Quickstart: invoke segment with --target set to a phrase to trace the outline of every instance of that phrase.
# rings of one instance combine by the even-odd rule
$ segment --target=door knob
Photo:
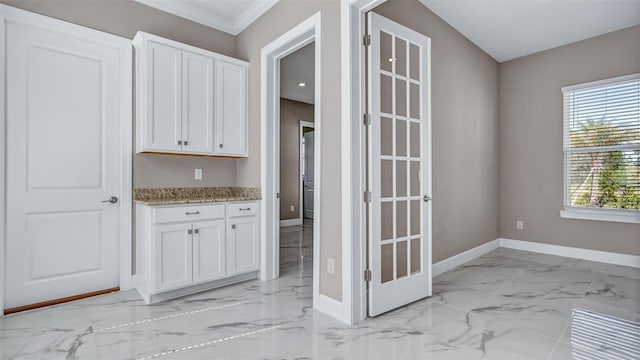
[[[433,200],[431,199],[433,198],[427,195],[424,195],[423,200],[426,202]]]
[[[113,204],[117,203],[118,201],[118,197],[114,196],[111,196],[109,199],[101,201],[103,202],[101,203],[108,203],[106,202]]]

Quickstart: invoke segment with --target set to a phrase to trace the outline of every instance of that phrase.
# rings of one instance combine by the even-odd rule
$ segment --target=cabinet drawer
[[[215,205],[207,205],[187,206],[160,208],[155,209],[154,223],[180,222],[189,221],[193,221],[224,218],[225,216],[225,204],[217,204]]]
[[[229,213],[229,217],[249,216],[253,216],[258,214],[258,202],[245,202],[243,203],[231,203],[228,205]]]

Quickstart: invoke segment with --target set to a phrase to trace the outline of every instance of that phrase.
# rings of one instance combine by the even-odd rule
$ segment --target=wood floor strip
[[[97,291],[80,294],[46,301],[27,305],[16,307],[4,309],[4,315],[6,315],[20,312],[59,304],[91,297],[110,293],[119,291],[120,290],[119,286],[114,288],[111,288]]]

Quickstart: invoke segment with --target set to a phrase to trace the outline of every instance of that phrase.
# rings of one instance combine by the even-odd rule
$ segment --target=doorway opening
[[[302,276],[312,275],[314,308],[318,306],[319,290],[320,184],[321,103],[320,99],[321,15],[317,13],[301,23],[262,49],[261,56],[262,72],[261,105],[261,147],[262,151],[261,182],[263,193],[261,219],[260,280],[270,280],[278,278],[282,272],[301,271]],[[306,171],[312,173],[313,199],[311,203],[313,216],[304,222],[304,196],[300,190],[300,119],[314,124],[313,136],[309,141],[313,143],[313,171]]]
[[[281,274],[294,272],[311,273],[313,256],[314,180],[315,174],[314,163],[315,128],[314,117],[314,52],[315,42],[311,42],[280,60],[280,107],[279,111],[280,129],[279,183],[280,193],[280,225],[279,266]]]

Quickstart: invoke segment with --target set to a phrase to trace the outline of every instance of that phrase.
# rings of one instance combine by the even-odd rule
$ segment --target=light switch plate
[[[203,177],[202,170],[203,169],[195,169],[194,174],[194,175],[195,180],[202,180],[202,175]]]

